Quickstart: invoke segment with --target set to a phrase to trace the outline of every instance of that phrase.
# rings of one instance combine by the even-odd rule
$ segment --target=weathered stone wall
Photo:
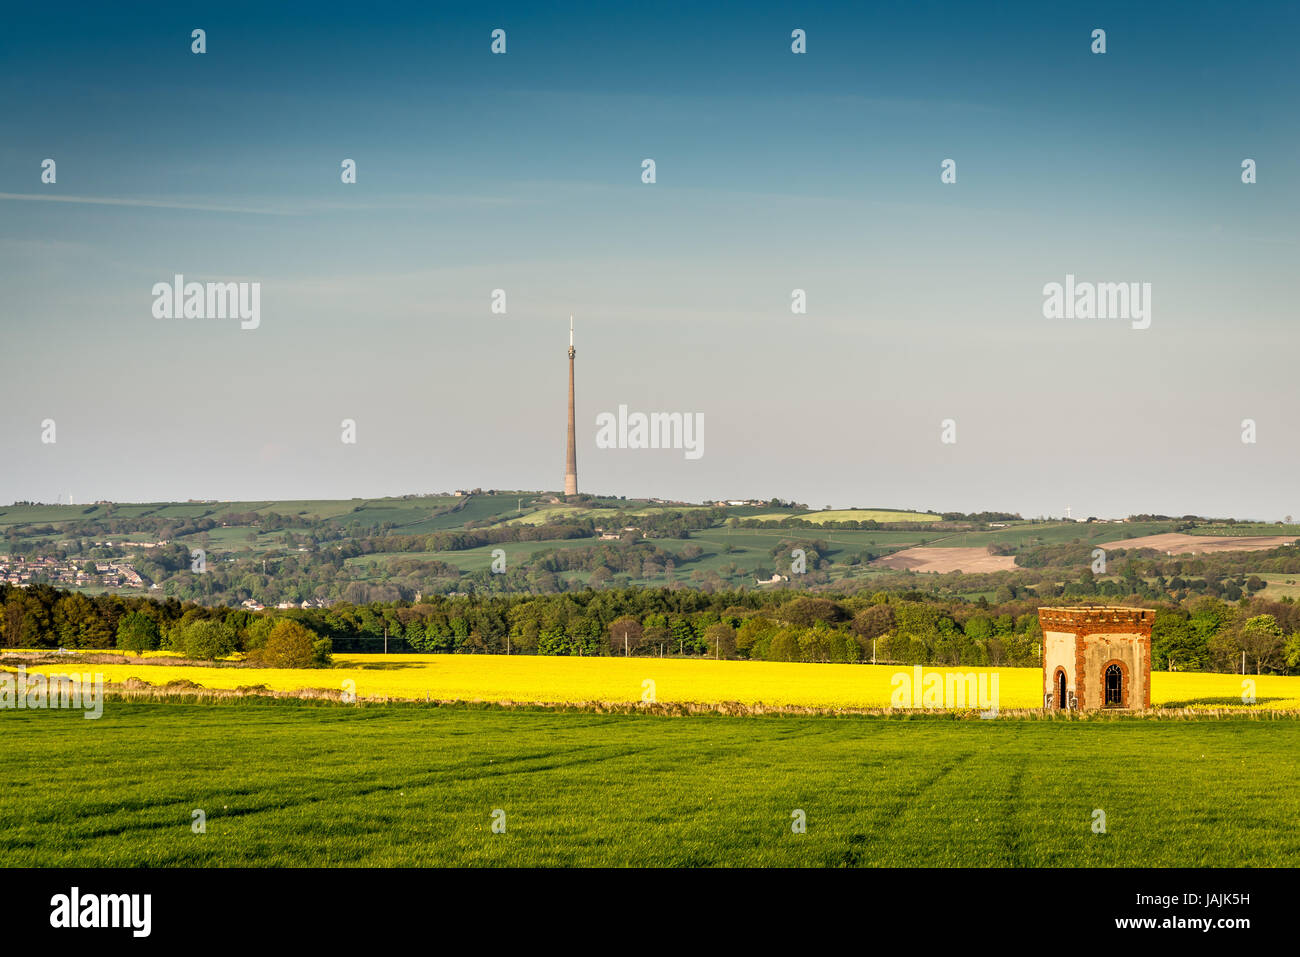
[[[1058,692],[1055,676],[1058,668],[1062,668],[1066,674],[1067,692],[1077,693],[1074,677],[1075,669],[1076,637],[1072,632],[1052,631],[1043,631],[1043,667],[1044,675],[1043,694],[1053,694],[1052,708],[1060,707],[1060,703],[1056,699]]]
[[[1082,668],[1085,676],[1086,697],[1080,699],[1080,707],[1086,710],[1099,709],[1105,707],[1105,690],[1104,677],[1107,666],[1114,663],[1119,665],[1123,674],[1121,708],[1143,709],[1150,706],[1149,673],[1149,641],[1138,636],[1122,634],[1093,634],[1082,639],[1084,652]]]

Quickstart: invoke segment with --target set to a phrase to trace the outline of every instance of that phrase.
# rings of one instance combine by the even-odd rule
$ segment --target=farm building
[[[1137,710],[1150,708],[1151,633],[1156,612],[1150,609],[1123,607],[1086,606],[1038,609],[1043,641],[1043,700],[1045,709],[1082,710],[1124,709]]]

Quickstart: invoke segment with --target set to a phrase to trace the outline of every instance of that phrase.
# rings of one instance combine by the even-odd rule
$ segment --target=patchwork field
[[[276,691],[318,690],[336,692],[349,688],[360,698],[447,701],[549,703],[637,703],[652,686],[655,700],[662,703],[705,703],[734,702],[748,706],[866,709],[889,708],[895,674],[913,674],[911,666],[789,663],[641,657],[563,657],[476,655],[401,655],[359,654],[338,657],[334,668],[293,670],[156,664],[167,658],[153,658],[130,664],[78,664],[74,656],[65,664],[28,666],[29,673],[98,672],[109,682],[120,683],[134,677],[158,685],[185,679],[208,689],[230,690],[261,685]],[[1253,676],[1255,704],[1243,704],[1241,676],[1188,672],[1153,672],[1152,701],[1156,707],[1300,710],[1300,676]],[[997,673],[1000,709],[1040,708],[1042,672],[1037,668],[926,668],[923,673]]]
[[[1122,525],[1063,521],[1011,522],[1002,527],[966,531],[937,533],[940,537],[930,538],[924,544],[936,547],[987,547],[995,545],[1006,545],[1016,547],[1073,543],[1098,543],[1116,538],[1117,534],[1138,536],[1162,533],[1169,530],[1170,522],[1127,522]]]
[[[502,549],[510,575],[492,585],[510,591],[678,585],[716,589],[768,588],[773,574],[788,575],[793,547],[814,548],[818,556],[809,576],[780,587],[898,587],[901,571],[978,574],[1023,571],[1012,556],[989,551],[1026,553],[1047,545],[1079,545],[1203,552],[1270,548],[1300,537],[1300,526],[1251,522],[1202,524],[1185,534],[1172,531],[1184,523],[1174,519],[1114,522],[1031,520],[943,522],[941,514],[881,508],[811,510],[767,504],[726,506],[598,497],[560,503],[553,492],[499,490],[365,499],[0,506],[0,529],[19,564],[57,552],[72,563],[113,558],[129,562],[162,596],[233,605],[250,597],[268,606],[313,595],[364,601],[366,595],[429,594],[477,588]],[[8,570],[21,582],[48,583],[93,594],[105,591],[139,594],[137,585],[93,573],[87,583],[75,574],[85,565],[58,567],[37,562]],[[468,538],[434,537],[407,551],[392,538],[521,525],[536,529],[533,541],[490,542],[461,550]],[[595,537],[571,538],[548,525],[587,521],[604,530],[632,524],[647,535],[635,545]],[[224,572],[199,589],[177,555],[182,548],[203,548],[210,565]],[[685,532],[657,519],[708,510],[713,524]],[[997,585],[944,582],[942,590],[969,598],[997,596]],[[800,527],[742,528],[740,522],[749,519],[802,519]],[[330,561],[332,549],[357,543],[342,568]],[[828,522],[882,522],[869,529],[828,528]],[[143,545],[165,540],[172,551],[152,552]],[[1076,549],[1064,560],[1078,562],[1082,552]],[[1025,564],[1042,567],[1038,555]]]
[[[876,567],[940,573],[959,571],[966,573],[993,572],[1015,569],[1015,557],[1011,555],[992,555],[987,548],[947,547],[913,547],[876,559],[872,564]]]
[[[1179,533],[1167,533],[1100,543],[1105,547],[1129,549],[1151,548],[1172,555],[1230,551],[1257,551],[1268,550],[1291,544],[1297,540],[1297,536],[1252,536],[1194,535]]]
[[[1300,762],[1300,722],[1243,720],[1070,722],[808,717],[664,717],[392,705],[368,707],[244,700],[224,706],[113,702],[96,722],[67,711],[0,711],[8,765],[20,770],[0,792],[0,866],[524,866],[545,865],[622,866],[1294,866],[1300,863]],[[205,833],[192,830],[196,809],[205,813]],[[1093,832],[1102,813],[1105,833]]]
[[[1114,549],[1154,549],[1171,555],[1234,551],[1264,551],[1297,541],[1297,536],[1283,536],[1165,533],[1138,535],[1128,538],[1115,538],[1115,526],[1075,523],[1063,523],[1048,526],[1024,524],[994,531],[957,533],[943,536],[922,546],[905,548],[871,562],[872,568],[941,573],[958,571],[969,573],[1005,571],[1016,569],[1014,556],[992,555],[985,543],[1012,544],[1022,546],[1041,544],[1060,544],[1073,541]],[[1126,528],[1130,533],[1145,531],[1152,523],[1134,523]]]
[[[658,538],[650,541],[655,548],[678,555],[687,548],[698,546],[704,553],[693,559],[679,558],[678,575],[689,576],[693,571],[718,572],[733,584],[753,586],[755,579],[752,569],[757,566],[788,568],[788,548],[781,551],[780,560],[772,555],[784,543],[814,539],[826,543],[825,556],[837,563],[836,573],[864,574],[871,567],[865,563],[855,566],[844,564],[853,556],[873,554],[917,544],[933,534],[921,531],[785,529],[760,529],[716,527],[692,532],[690,539]],[[504,549],[510,568],[526,564],[535,556],[566,549],[588,549],[605,544],[590,538],[493,544],[476,548],[430,552],[371,553],[348,559],[348,566],[364,570],[373,564],[381,569],[395,561],[437,559],[465,571],[481,571],[490,567],[495,549]],[[662,577],[656,581],[633,576],[630,584],[664,584]],[[585,581],[589,572],[572,572],[560,576]],[[733,566],[741,570],[735,574],[730,573]]]

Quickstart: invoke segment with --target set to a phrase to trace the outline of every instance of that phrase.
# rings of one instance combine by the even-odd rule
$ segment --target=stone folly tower
[[[575,418],[574,361],[576,355],[574,345],[573,317],[570,316],[570,342],[568,352],[569,365],[567,442],[564,490],[566,496],[573,496],[577,494]]]
[[[1156,611],[1149,609],[1113,606],[1039,608],[1042,645],[1044,708],[1050,710],[1150,709],[1151,635]]]

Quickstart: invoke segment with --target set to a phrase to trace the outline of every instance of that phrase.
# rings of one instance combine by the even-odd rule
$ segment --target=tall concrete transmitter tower
[[[569,365],[568,410],[568,418],[566,464],[564,486],[565,496],[577,495],[576,454],[575,419],[574,362],[575,356],[573,322],[573,317],[570,316],[570,343],[568,351]]]

